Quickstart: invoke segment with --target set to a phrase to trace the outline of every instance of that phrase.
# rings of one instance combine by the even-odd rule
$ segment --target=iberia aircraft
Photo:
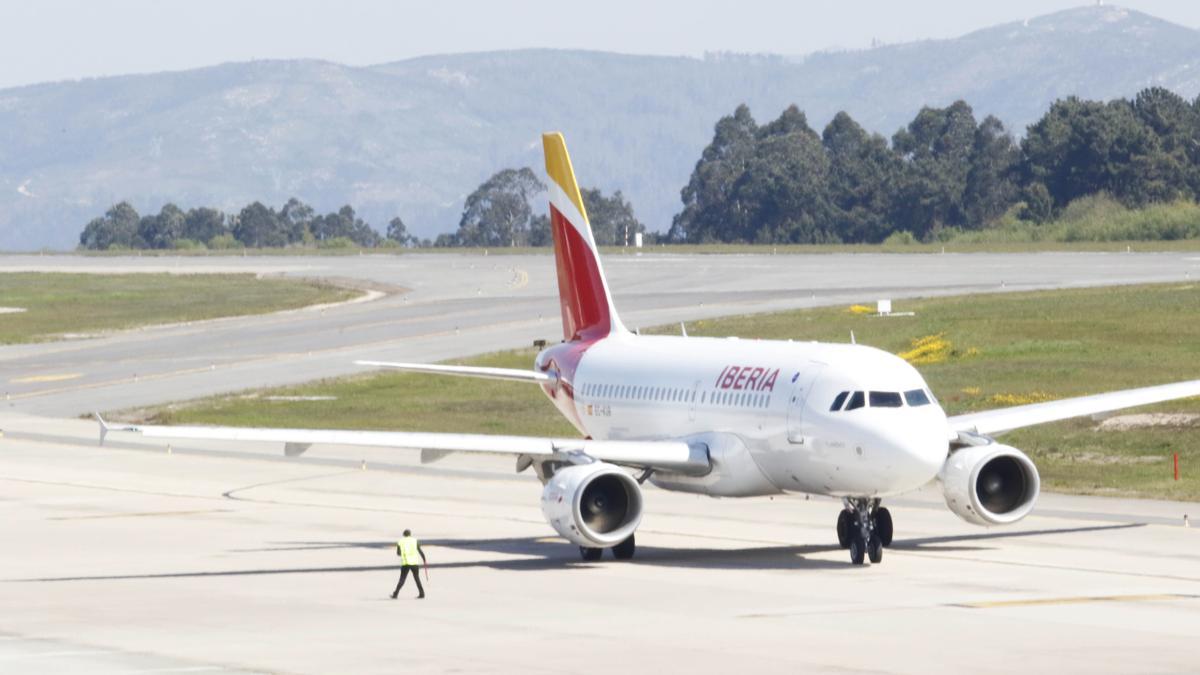
[[[939,480],[948,508],[965,520],[981,526],[1012,524],[1029,514],[1039,494],[1039,473],[1025,453],[993,439],[1002,432],[1041,423],[1200,395],[1199,380],[947,417],[920,373],[899,357],[864,345],[637,335],[626,329],[617,314],[562,134],[548,132],[543,139],[564,340],[539,352],[532,370],[359,361],[363,365],[429,373],[521,381],[537,385],[580,433],[580,439],[463,434],[248,428],[142,426],[110,427],[101,419],[101,441],[109,430],[137,431],[155,437],[283,442],[287,455],[297,454],[316,442],[421,449],[424,462],[454,451],[515,455],[518,472],[532,467],[543,486],[541,506],[548,523],[563,537],[577,545],[584,560],[598,560],[608,547],[618,559],[631,559],[643,510],[642,485],[647,480],[659,488],[722,497],[746,497],[795,492],[841,497],[843,506],[837,518],[837,537],[855,565],[879,561],[893,537],[893,520],[880,500]]]

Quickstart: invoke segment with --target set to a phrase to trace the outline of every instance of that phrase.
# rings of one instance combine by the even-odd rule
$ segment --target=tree
[[[528,245],[535,247],[543,247],[553,245],[553,237],[549,217],[544,214],[537,214],[532,217],[530,221],[528,240]],[[590,215],[590,206],[588,209]]]
[[[240,210],[237,221],[231,229],[235,238],[247,247],[280,247],[287,243],[287,232],[274,209],[268,208],[260,202],[256,201]]]
[[[185,214],[183,229],[183,238],[207,244],[214,238],[228,233],[225,223],[225,214],[217,209],[206,207],[192,208]]]
[[[963,197],[963,205],[966,227],[978,229],[983,227],[1004,213],[1015,202],[1018,188],[1015,174],[1021,152],[998,118],[988,115],[977,128]]]
[[[808,124],[806,116],[795,104],[791,104],[781,113],[780,117],[757,130],[756,139],[760,141],[771,136],[785,136],[791,134],[804,134],[814,140],[818,139],[817,134]]]
[[[89,222],[81,234],[80,242],[85,248],[93,250],[106,250],[115,246],[128,248],[133,247],[140,219],[139,214],[128,202],[122,201],[109,209],[103,218],[96,218]]]
[[[893,148],[905,161],[900,184],[897,228],[908,230],[919,237],[924,237],[946,225],[963,225],[966,220],[964,197],[977,128],[972,108],[961,100],[946,108],[923,107],[912,122],[893,136]]]
[[[727,241],[729,223],[741,220],[742,205],[733,198],[734,186],[744,173],[755,152],[758,127],[747,106],[743,104],[737,107],[732,115],[721,118],[715,126],[713,139],[703,151],[687,184],[680,193],[684,208],[674,218],[668,234],[668,240],[694,242]]]
[[[396,242],[402,246],[408,246],[417,244],[417,238],[409,234],[405,225],[400,217],[396,216],[389,222],[386,233],[386,239]]]
[[[292,196],[281,209],[279,213],[280,222],[285,229],[289,243],[297,243],[306,241],[306,236],[312,237],[311,227],[315,209],[296,198]]]
[[[104,218],[98,217],[88,222],[80,236],[80,246],[85,249],[94,250],[106,249],[112,244],[108,243],[111,236],[109,226]]]
[[[734,185],[732,197],[739,208],[721,240],[731,242],[757,242],[824,243],[838,240],[833,228],[835,220],[829,197],[829,160],[816,134],[805,125],[779,125],[780,132],[763,134],[745,171]]]
[[[505,169],[493,175],[468,196],[455,238],[457,245],[490,247],[526,245],[532,213],[530,199],[547,188],[529,168],[517,169]]]
[[[621,191],[617,191],[610,197],[605,197],[600,189],[582,189],[581,194],[596,243],[600,245],[628,245],[637,233],[645,231],[645,227],[634,215],[632,205],[626,201]],[[530,245],[541,245],[533,243],[531,223]],[[547,220],[545,232],[549,233],[549,225]]]
[[[363,247],[373,248],[379,245],[382,239],[378,232],[362,219],[354,215],[354,210],[348,205],[342,208],[342,213],[349,212],[349,219],[351,226],[349,237],[355,243]]]
[[[311,226],[314,236],[320,241],[326,241],[337,238],[348,239],[358,245],[365,247],[374,247],[380,243],[381,237],[374,229],[357,216],[353,207],[347,204],[342,207],[336,212],[317,217],[312,220]]]
[[[139,221],[136,240],[140,240],[142,246],[153,249],[163,249],[172,248],[175,242],[182,237],[184,230],[185,215],[176,205],[169,203],[162,207],[159,214],[154,216],[149,215],[142,217]]]
[[[1039,223],[1047,222],[1053,217],[1054,207],[1053,199],[1044,184],[1040,182],[1033,182],[1024,187],[1022,191],[1024,206],[1020,214],[1021,219]]]
[[[854,242],[879,242],[891,234],[890,219],[894,207],[901,164],[883,137],[877,134],[869,134],[845,112],[839,112],[823,131],[822,142],[830,161],[829,187],[832,205],[836,210],[836,233],[842,240]]]
[[[1025,184],[1040,182],[1046,187],[1057,210],[1079,197],[1105,191],[1127,206],[1139,206],[1150,201],[1170,198],[1171,189],[1159,139],[1135,113],[1129,101],[1119,100],[1104,103],[1070,98],[1056,101],[1042,118],[1030,127],[1022,144],[1023,159],[1021,173]]]
[[[1161,186],[1150,191],[1159,193],[1158,200],[1165,200],[1187,197],[1194,199],[1200,198],[1200,120],[1200,111],[1177,94],[1161,87],[1152,87],[1139,92],[1132,103],[1133,111],[1140,121],[1155,134],[1159,142],[1159,151],[1152,162],[1154,166],[1153,173],[1161,182]]]
[[[443,248],[459,246],[463,245],[458,240],[454,233],[440,233],[432,243],[432,246],[436,248]]]

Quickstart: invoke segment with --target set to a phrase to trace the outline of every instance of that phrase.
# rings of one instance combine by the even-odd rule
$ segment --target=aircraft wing
[[[556,381],[555,373],[548,373],[532,370],[510,369],[505,368],[425,364],[372,361],[355,361],[355,365],[360,365],[422,373],[466,376],[479,378],[529,382],[534,383],[552,383]]]
[[[285,443],[285,453],[292,457],[301,453],[313,444],[328,444],[417,449],[422,451],[422,462],[430,462],[452,452],[482,453],[535,457],[569,456],[579,453],[591,458],[630,467],[658,469],[696,475],[706,474],[711,469],[707,446],[680,441],[619,441],[474,434],[375,431],[329,430],[193,426],[110,425],[97,414],[101,427],[101,444],[111,431],[137,432],[147,437],[204,440],[271,442]]]
[[[1108,393],[964,414],[948,418],[952,431],[988,435],[993,435],[1029,426],[1072,418],[1104,413],[1139,406],[1179,399],[1200,396],[1200,379],[1183,382]]]

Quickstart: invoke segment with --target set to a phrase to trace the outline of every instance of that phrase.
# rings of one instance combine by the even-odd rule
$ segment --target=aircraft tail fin
[[[564,337],[568,340],[595,340],[617,332],[627,332],[616,313],[601,265],[599,254],[563,136],[557,132],[542,134],[546,168],[549,179],[551,229],[554,243]]]

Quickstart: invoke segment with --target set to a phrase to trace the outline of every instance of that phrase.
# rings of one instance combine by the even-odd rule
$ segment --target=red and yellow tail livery
[[[601,265],[598,251],[563,136],[560,132],[543,133],[543,142],[546,170],[549,180],[551,226],[554,243],[564,336],[568,341],[593,341],[617,332],[626,332],[615,310]]]

